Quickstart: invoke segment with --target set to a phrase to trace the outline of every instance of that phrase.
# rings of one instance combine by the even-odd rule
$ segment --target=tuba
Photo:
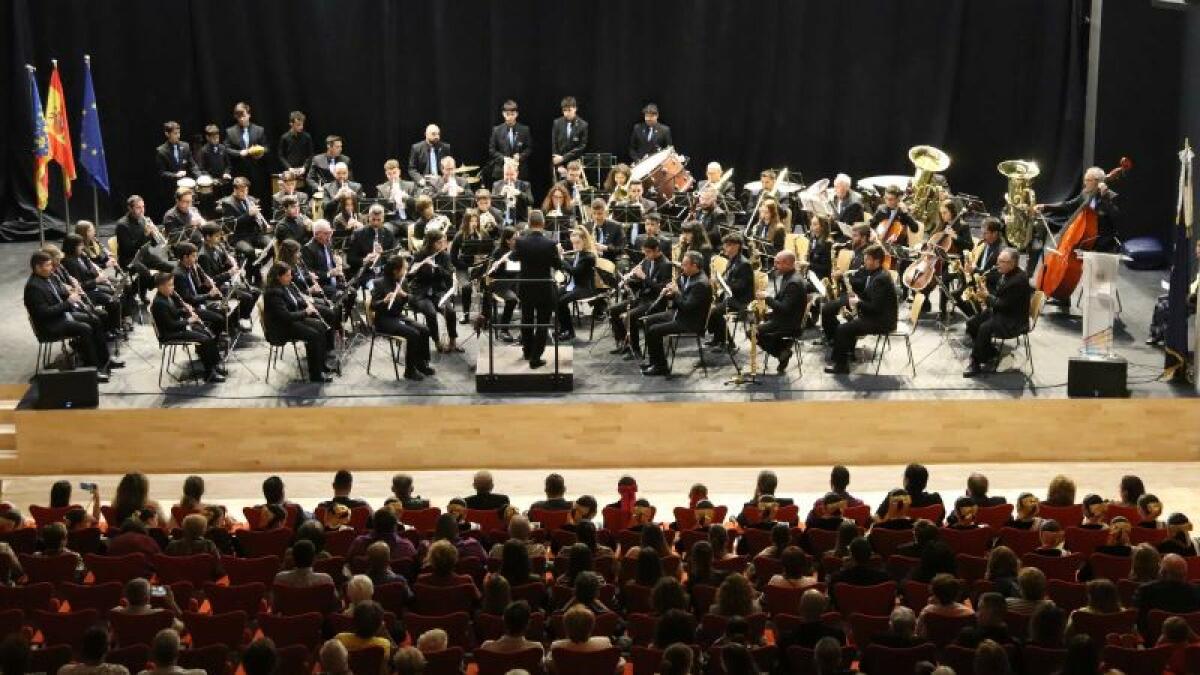
[[[1033,207],[1036,203],[1035,193],[1031,187],[1032,179],[1039,175],[1040,169],[1036,162],[1020,160],[1009,160],[1001,162],[996,169],[1008,179],[1008,187],[1005,196],[1005,205],[1001,216],[1005,227],[1005,235],[1010,244],[1018,250],[1025,250],[1031,240],[1034,217]]]
[[[908,157],[916,168],[911,187],[911,209],[913,218],[925,224],[925,231],[931,231],[939,220],[939,205],[944,197],[942,188],[934,182],[934,174],[941,172],[948,168],[951,162],[949,155],[935,147],[927,145],[917,145],[908,150]]]

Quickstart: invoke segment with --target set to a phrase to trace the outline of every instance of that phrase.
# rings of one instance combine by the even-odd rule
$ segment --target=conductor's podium
[[[478,393],[528,393],[569,392],[573,390],[573,347],[568,343],[558,343],[557,360],[553,340],[547,344],[543,357],[545,364],[535,370],[530,368],[529,363],[523,356],[521,345],[482,341],[478,350],[476,369],[476,389]]]

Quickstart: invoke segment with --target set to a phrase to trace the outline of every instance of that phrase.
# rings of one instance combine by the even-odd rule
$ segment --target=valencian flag
[[[1194,154],[1189,142],[1185,142],[1185,146],[1178,156],[1181,163],[1179,181],[1179,195],[1177,203],[1177,216],[1174,239],[1173,261],[1168,294],[1168,316],[1165,337],[1165,358],[1163,379],[1169,380],[1187,372],[1188,359],[1188,303],[1189,285],[1191,281],[1190,264],[1193,254],[1189,244],[1194,218],[1192,171]]]
[[[46,129],[49,139],[50,158],[60,164],[64,178],[64,191],[68,197],[71,193],[71,181],[76,180],[76,174],[72,149],[64,94],[56,61],[54,63],[49,86],[45,112]]]
[[[35,182],[37,197],[37,206],[38,210],[44,210],[48,202],[48,164],[50,157],[49,142],[35,74],[35,69],[31,66],[27,66],[29,81],[29,88],[31,99],[31,120],[33,124],[33,149],[35,164]]]
[[[106,193],[110,192],[109,181],[102,137],[90,64],[90,57],[85,55],[83,105],[80,123],[80,164],[87,171],[92,183]]]

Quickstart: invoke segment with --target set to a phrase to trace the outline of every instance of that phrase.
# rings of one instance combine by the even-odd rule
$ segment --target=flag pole
[[[59,173],[61,178],[64,202],[64,233],[70,233],[70,217],[69,194],[68,178],[65,173],[65,167],[60,165],[60,169]],[[57,71],[57,59],[51,59],[53,69]],[[66,114],[65,105],[61,113]]]
[[[40,206],[36,193],[37,187],[35,184],[35,197],[34,201],[38,216],[39,240],[40,246],[45,246],[45,234],[44,213]],[[30,64],[26,64],[27,71],[31,74],[36,73],[36,68]],[[29,92],[31,99],[34,95],[32,83],[34,79],[30,78]]]
[[[94,218],[93,223],[97,232],[99,232],[100,224],[98,200],[98,188],[94,179],[89,172],[89,181],[92,185]],[[86,54],[84,55],[85,67],[90,71],[90,55]]]

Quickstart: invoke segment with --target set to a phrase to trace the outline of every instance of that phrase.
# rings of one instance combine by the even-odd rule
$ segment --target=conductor
[[[552,270],[561,269],[563,264],[557,243],[546,237],[544,231],[545,222],[542,210],[530,210],[528,221],[528,228],[517,241],[511,259],[520,263],[518,295],[520,301],[522,322],[521,337],[523,355],[529,362],[531,369],[537,369],[546,363],[542,358],[556,302],[557,289],[552,276]]]

